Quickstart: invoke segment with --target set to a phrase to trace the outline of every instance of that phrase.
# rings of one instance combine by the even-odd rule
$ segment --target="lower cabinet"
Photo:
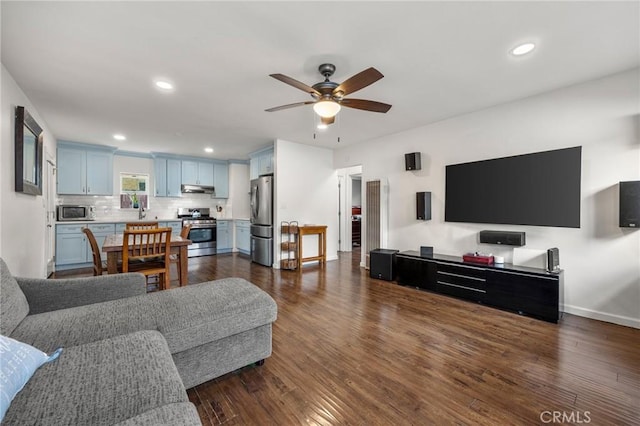
[[[419,288],[487,305],[543,320],[557,323],[562,315],[564,287],[563,282],[563,272],[552,274],[542,269],[523,267],[506,264],[500,267],[489,265],[475,265],[464,262],[459,258],[453,256],[435,255],[429,258],[420,256],[418,252],[409,251],[396,254],[398,280],[400,284]]]
[[[115,224],[89,224],[84,223],[80,224],[59,224],[56,228],[56,266],[60,269],[65,269],[65,266],[72,265],[75,267],[80,267],[93,262],[91,248],[85,234],[81,231],[84,227],[88,227],[94,235],[99,247],[103,246],[104,241],[107,236],[115,233]],[[106,262],[106,253],[101,253],[102,260]]]
[[[230,220],[216,220],[217,236],[217,253],[228,253],[232,251],[233,247],[232,236],[231,234],[232,230],[230,226],[232,221]]]
[[[249,255],[250,253],[250,222],[247,220],[239,220],[235,222],[235,227],[236,247],[239,252]]]
[[[70,225],[56,225],[56,266],[61,266],[66,265],[87,263],[88,246],[85,234],[81,231],[87,224],[74,224]]]
[[[85,234],[81,231],[84,227],[88,227],[93,233],[97,243],[98,247],[102,247],[105,239],[108,235],[124,232],[126,226],[125,223],[76,223],[72,224],[56,224],[56,269],[60,270],[84,267],[91,265],[93,261],[91,248]],[[172,235],[179,236],[182,228],[182,222],[178,220],[174,221],[159,222],[159,227],[172,227]],[[101,260],[106,263],[106,253],[101,252]]]

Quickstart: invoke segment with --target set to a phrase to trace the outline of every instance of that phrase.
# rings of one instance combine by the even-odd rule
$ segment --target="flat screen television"
[[[445,221],[450,222],[527,225],[576,228],[580,227],[581,181],[581,146],[563,149],[450,165],[446,166]]]

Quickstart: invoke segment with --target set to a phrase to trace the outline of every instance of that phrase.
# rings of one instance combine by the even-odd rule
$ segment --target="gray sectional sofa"
[[[0,258],[0,333],[49,353],[60,347],[65,348],[58,359],[39,368],[24,388],[14,399],[2,423],[8,425],[200,425],[197,411],[187,398],[186,389],[250,364],[262,361],[271,354],[271,325],[277,317],[277,306],[270,296],[246,280],[229,278],[154,293],[146,294],[144,277],[136,273],[64,280],[23,279],[14,277]]]

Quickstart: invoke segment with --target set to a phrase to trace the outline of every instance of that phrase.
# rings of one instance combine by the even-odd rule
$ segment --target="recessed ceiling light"
[[[174,89],[174,88],[173,84],[165,80],[156,80],[155,83],[156,87],[165,91],[170,91]]]
[[[114,133],[113,138],[119,141],[123,141],[126,140],[126,136],[121,134],[115,134]]]
[[[535,44],[533,43],[525,43],[516,47],[511,50],[511,53],[516,56],[520,56],[529,53],[535,49]]]
[[[204,147],[204,151],[208,153],[213,153],[214,151],[214,149],[210,147],[206,147],[205,149]]]

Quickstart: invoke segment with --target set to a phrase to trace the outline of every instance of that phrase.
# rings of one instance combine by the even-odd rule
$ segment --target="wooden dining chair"
[[[125,229],[123,239],[123,250],[122,255],[123,261],[122,272],[136,272],[143,273],[147,278],[147,284],[150,276],[158,275],[158,288],[162,290],[170,288],[170,245],[172,228],[156,228],[152,229]]]
[[[98,246],[97,242],[93,233],[89,228],[86,227],[81,230],[86,235],[90,245],[92,251],[93,261],[93,275],[98,276],[103,274],[103,268],[100,249]]]
[[[189,225],[184,225],[181,230],[180,237],[184,239],[187,239],[191,228],[191,224],[187,224]],[[179,261],[179,256],[176,254],[171,254],[170,256],[170,260],[172,264],[176,264],[176,268],[178,272],[178,279],[179,277],[179,269],[177,265]]]
[[[151,229],[155,229],[159,228],[159,223],[156,221],[146,221],[144,222],[134,222],[126,223],[125,228],[125,229],[130,230]]]

